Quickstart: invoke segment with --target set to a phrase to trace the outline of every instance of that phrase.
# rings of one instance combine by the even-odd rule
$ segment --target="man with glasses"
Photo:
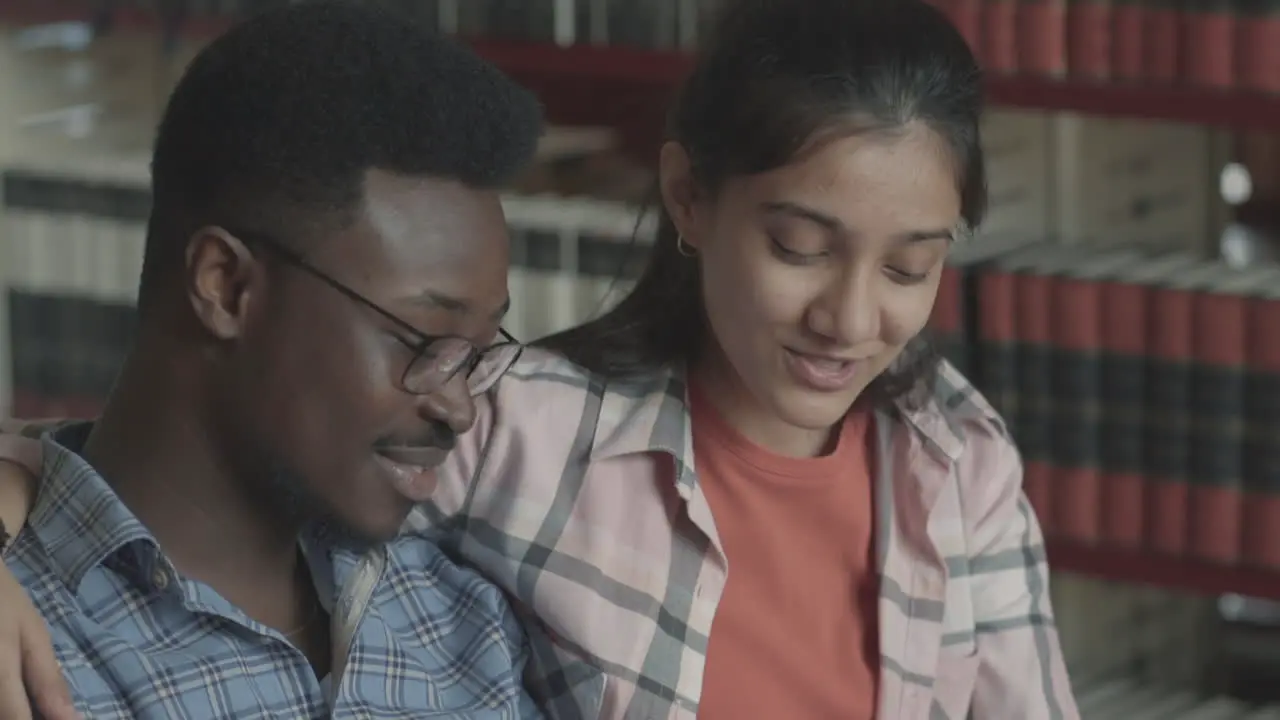
[[[452,562],[423,534],[396,536],[412,507],[433,494],[435,468],[474,419],[473,399],[515,354],[499,325],[507,306],[507,233],[496,188],[531,159],[541,127],[537,104],[525,91],[462,48],[368,6],[312,1],[257,16],[220,38],[195,59],[170,99],[153,148],[153,205],[140,290],[138,337],[101,419],[47,436],[41,496],[7,561],[48,622],[78,712],[93,718],[537,717],[521,683],[526,641],[498,587]]]

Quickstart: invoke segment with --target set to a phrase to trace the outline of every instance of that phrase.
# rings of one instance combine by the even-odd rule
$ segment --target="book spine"
[[[1102,292],[1102,326],[1103,350],[1101,358],[1099,403],[1102,409],[1099,417],[1103,517],[1102,535],[1106,545],[1135,551],[1142,546],[1145,530],[1146,465],[1143,455],[1143,439],[1147,361],[1147,289],[1136,283],[1103,283]]]
[[[1147,80],[1162,83],[1171,83],[1178,79],[1181,44],[1181,0],[1150,0],[1146,16],[1146,25],[1143,42],[1144,60],[1143,76]]]
[[[32,411],[33,417],[57,417],[58,401],[64,382],[64,372],[62,366],[63,334],[61,325],[65,318],[57,302],[56,287],[65,267],[57,242],[65,233],[56,211],[62,200],[61,190],[57,185],[24,177],[30,188],[29,203],[25,210],[31,221],[27,226],[30,232],[27,242],[30,255],[29,273],[26,279],[32,313],[31,321],[37,329],[35,348],[33,356],[34,372]]]
[[[79,359],[78,319],[76,309],[71,301],[70,280],[74,280],[74,217],[72,210],[78,201],[77,188],[64,177],[39,179],[48,190],[50,204],[41,210],[49,220],[49,232],[42,242],[39,250],[48,254],[46,278],[39,283],[39,291],[46,299],[51,324],[46,348],[50,354],[45,359],[48,374],[43,411],[47,417],[67,417],[68,401],[74,379],[74,368]]]
[[[1056,513],[1055,528],[1060,536],[1085,544],[1096,544],[1101,538],[1102,512],[1102,493],[1099,452],[1100,350],[1102,343],[1101,284],[1092,281],[1058,278],[1052,282],[1051,321],[1054,341],[1050,355],[1052,404],[1051,423],[1048,430],[1054,476],[1052,504]]]
[[[1112,70],[1115,77],[1121,80],[1130,81],[1143,80],[1145,75],[1144,43],[1147,23],[1148,0],[1118,0],[1113,7],[1112,46]]]
[[[982,392],[1010,427],[1016,427],[1018,414],[1016,374],[1016,301],[1013,274],[994,268],[979,277],[979,309],[978,372]]]
[[[61,240],[66,262],[63,268],[69,282],[63,300],[67,323],[65,329],[66,354],[62,359],[66,373],[62,402],[66,417],[83,417],[82,411],[99,390],[95,386],[93,367],[98,360],[102,330],[95,313],[94,284],[98,247],[105,239],[103,233],[102,200],[107,191],[103,187],[69,178],[65,181],[69,205],[65,208],[67,236]]]
[[[1192,295],[1187,292],[1161,288],[1152,292],[1150,349],[1147,391],[1146,464],[1150,472],[1146,512],[1147,546],[1155,551],[1180,556],[1186,548],[1188,511],[1187,460],[1190,361],[1192,349]]]
[[[7,416],[22,419],[31,418],[31,391],[32,379],[31,346],[34,341],[34,326],[30,319],[31,310],[28,306],[27,295],[19,290],[10,288],[7,292],[9,319],[9,335],[6,342],[11,351],[11,396],[10,407],[3,409]]]
[[[1016,18],[1018,51],[1017,70],[1022,73],[1038,76],[1055,78],[1064,76],[1067,71],[1068,56],[1067,51],[1067,4],[1069,0],[1018,0]],[[1071,0],[1073,10],[1077,0]]]
[[[985,70],[995,75],[1015,74],[1018,70],[1017,15],[1018,0],[984,0],[982,12],[982,41],[980,58]]]
[[[1021,404],[1018,392],[1017,301],[1014,275],[1002,269],[994,267],[978,275],[978,344],[976,353],[978,386],[991,404],[1003,418],[1017,440],[1021,424]],[[1024,482],[1026,493],[1042,522],[1047,516],[1047,495],[1042,488],[1034,488]]]
[[[1225,293],[1197,293],[1193,300],[1193,338],[1195,357],[1191,370],[1190,418],[1189,467],[1189,551],[1202,559],[1231,565],[1239,560],[1241,537],[1243,440],[1247,305],[1245,296]]]
[[[1235,80],[1235,14],[1230,0],[1187,0],[1186,9],[1182,17],[1182,47],[1185,63],[1183,77],[1188,83],[1199,86],[1224,89],[1232,87]]]
[[[977,343],[979,336],[979,279],[984,266],[973,266],[963,268],[959,276],[960,320],[960,327],[957,334],[959,347],[955,351],[959,363],[956,367],[973,382],[977,382],[980,375]]]
[[[1244,475],[1247,493],[1244,508],[1243,556],[1249,564],[1280,571],[1280,443],[1276,440],[1280,435],[1280,300],[1256,299],[1251,303],[1249,337],[1249,369],[1246,398],[1246,431]]]
[[[524,308],[531,293],[528,230],[520,227],[510,227],[510,266],[508,282],[509,297],[513,299],[511,310],[504,319],[504,327],[517,338],[524,341],[532,339],[525,317]]]
[[[983,0],[934,0],[933,5],[943,12],[964,38],[976,56],[981,49],[981,31],[983,20]]]
[[[0,173],[0,199],[4,204],[0,217],[0,242],[5,252],[5,266],[3,270],[8,313],[8,336],[5,341],[10,357],[10,407],[0,409],[17,418],[30,418],[35,366],[34,359],[37,327],[33,321],[31,308],[24,287],[31,272],[28,220],[21,203],[24,188],[17,177],[8,171]]]
[[[558,234],[537,230],[526,233],[526,259],[528,263],[525,286],[529,292],[522,319],[529,339],[544,337],[567,325],[560,310],[563,259],[561,253],[561,240]]]
[[[1237,65],[1239,85],[1249,90],[1280,95],[1280,0],[1238,0],[1238,20],[1236,28]]]
[[[1017,389],[1019,412],[1015,435],[1024,460],[1024,483],[1028,497],[1043,506],[1043,511],[1037,510],[1046,533],[1057,534],[1059,518],[1051,442],[1053,402],[1051,356],[1053,339],[1051,318],[1052,278],[1038,273],[1027,272],[1016,274]]]
[[[941,355],[961,372],[965,372],[962,354],[964,346],[963,338],[964,330],[962,319],[961,270],[953,266],[945,266],[941,272],[937,294],[930,318],[929,326]]]
[[[1106,80],[1112,75],[1114,14],[1111,0],[1069,0],[1067,21],[1067,48],[1068,62],[1071,76],[1091,80]]]

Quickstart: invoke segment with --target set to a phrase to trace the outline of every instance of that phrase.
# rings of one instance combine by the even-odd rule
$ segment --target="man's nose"
[[[444,422],[455,434],[463,434],[473,426],[476,416],[475,405],[470,393],[467,378],[460,373],[439,390],[433,393],[419,396],[418,403],[418,412],[421,417],[431,422]]]

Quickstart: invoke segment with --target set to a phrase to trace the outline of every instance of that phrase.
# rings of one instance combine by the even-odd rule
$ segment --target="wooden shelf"
[[[1280,600],[1280,572],[1255,568],[1222,566],[1192,559],[1173,557],[1141,551],[1118,550],[1113,548],[1085,546],[1069,542],[1050,539],[1047,544],[1050,567],[1055,571],[1075,573],[1100,579],[1187,591],[1209,596],[1232,594],[1275,600]]]
[[[1246,130],[1274,131],[1280,127],[1280,95],[1266,95],[1241,91],[1226,91],[1169,86],[1124,84],[1099,84],[1074,81],[1027,78],[995,78],[987,82],[991,106],[1080,113],[1087,115],[1169,121]]]
[[[660,120],[671,93],[692,65],[687,53],[582,45],[560,47],[550,44],[485,38],[470,41],[479,53],[544,96],[552,120],[607,125],[619,117],[648,121],[652,115]],[[1177,122],[1265,131],[1280,129],[1280,95],[1124,83],[1106,84],[1028,77],[993,77],[987,82],[991,106]],[[0,11],[0,22],[19,24],[88,19],[90,3],[77,0],[9,0]],[[206,37],[226,27],[225,18],[193,17],[184,27],[185,34]],[[123,8],[116,17],[117,28],[154,28],[154,14]],[[635,108],[653,109],[634,118]]]

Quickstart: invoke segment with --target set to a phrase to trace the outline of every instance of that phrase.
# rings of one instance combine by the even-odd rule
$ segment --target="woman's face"
[[[923,124],[913,123],[895,132],[871,132],[831,141],[779,170],[729,180],[713,197],[699,193],[688,176],[688,159],[677,145],[667,145],[662,160],[663,197],[685,241],[699,255],[706,309],[715,342],[700,373],[708,381],[723,410],[744,418],[763,414],[764,436],[777,421],[802,430],[825,430],[840,420],[867,385],[890,365],[927,322],[936,294],[940,272],[955,229],[961,224],[961,203],[952,159],[942,139]]]

